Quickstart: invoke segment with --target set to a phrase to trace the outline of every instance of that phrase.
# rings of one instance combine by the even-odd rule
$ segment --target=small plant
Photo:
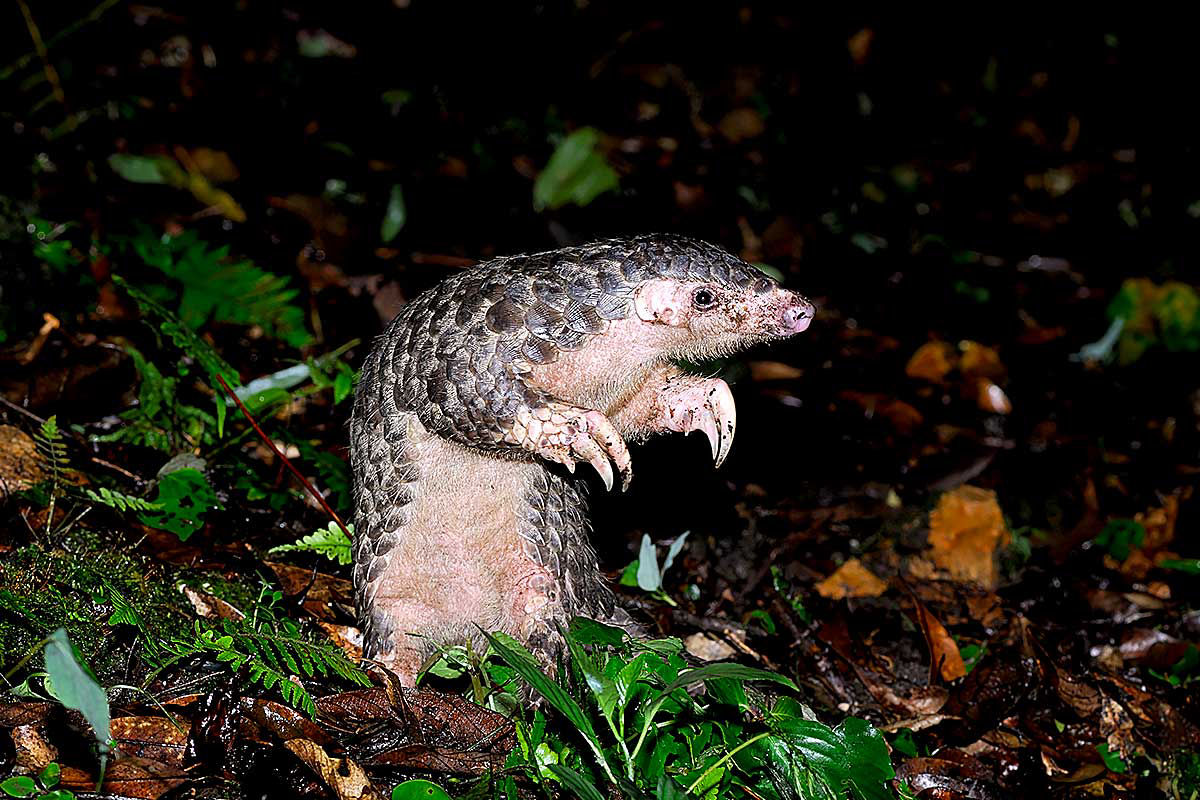
[[[8,778],[0,783],[0,789],[6,796],[16,798],[30,798],[34,800],[73,800],[75,796],[73,792],[63,789],[56,789],[61,776],[61,769],[58,763],[52,762],[44,767],[36,779],[27,776],[17,775]]]
[[[167,655],[151,676],[182,660],[198,656],[208,657],[227,665],[231,671],[242,674],[249,683],[278,690],[287,703],[313,716],[316,711],[314,701],[302,682],[302,678],[333,677],[361,686],[371,686],[368,676],[350,661],[342,650],[327,642],[314,642],[304,636],[295,621],[277,617],[271,606],[280,596],[274,591],[267,602],[257,603],[250,617],[236,620],[227,619],[217,622],[195,621],[192,636],[162,643],[161,648]]]
[[[750,683],[768,681],[794,690],[793,682],[775,673],[726,662],[690,668],[683,659],[679,640],[632,641],[621,630],[579,618],[563,634],[571,656],[569,671],[554,681],[519,642],[499,632],[488,637],[493,653],[562,715],[583,745],[582,750],[556,740],[536,713],[532,722],[518,721],[518,746],[508,766],[523,769],[534,782],[556,781],[578,797],[592,800],[612,795],[605,782],[632,798],[726,797],[741,793],[766,798],[807,797],[881,800],[892,797],[889,783],[894,777],[888,750],[880,733],[863,720],[849,718],[835,728],[819,722],[808,708],[789,697],[764,698]]]
[[[133,253],[143,262],[178,282],[178,315],[189,328],[196,329],[210,321],[243,325],[259,325],[269,335],[298,348],[311,343],[312,337],[305,328],[303,310],[292,302],[298,294],[298,290],[290,288],[288,279],[262,270],[249,261],[231,259],[228,246],[213,248],[193,230],[174,236],[159,236],[148,228],[143,228],[134,236],[118,240],[124,249]]]
[[[350,564],[352,559],[352,543],[350,539],[335,522],[330,522],[326,528],[317,530],[292,544],[273,547],[268,552],[273,554],[283,552],[315,552],[334,562],[344,565]],[[353,534],[353,524],[348,528]]]
[[[661,565],[659,563],[655,546],[647,533],[643,535],[638,559],[630,563],[622,573],[620,584],[627,586],[636,586],[644,591],[652,593],[654,597],[674,606],[675,602],[663,589],[665,575],[686,542],[689,532],[684,532],[672,542]]]

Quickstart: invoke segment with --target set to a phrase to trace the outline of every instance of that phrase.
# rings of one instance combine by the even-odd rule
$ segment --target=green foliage
[[[170,472],[159,480],[154,504],[156,508],[139,513],[139,518],[149,526],[174,533],[184,542],[205,524],[201,518],[204,513],[223,508],[201,471],[193,468],[185,468]]]
[[[1118,774],[1124,773],[1128,770],[1128,766],[1119,753],[1110,750],[1107,743],[1101,743],[1095,747],[1107,769]]]
[[[1150,669],[1150,674],[1174,687],[1186,686],[1200,680],[1200,648],[1193,644],[1189,644],[1183,655],[1166,672]]]
[[[65,629],[60,628],[50,635],[45,650],[45,664],[47,675],[47,690],[65,707],[80,712],[91,726],[98,743],[105,749],[111,739],[110,714],[107,697],[95,677],[83,662],[69,640]]]
[[[391,793],[391,800],[450,800],[450,795],[438,785],[427,780],[416,779],[406,781],[396,786]]]
[[[638,558],[629,564],[622,572],[620,583],[627,586],[636,586],[671,605],[676,605],[663,589],[665,573],[670,567],[686,542],[689,532],[684,532],[673,541],[660,567],[656,549],[648,534],[643,534]]]
[[[1133,547],[1141,547],[1145,539],[1146,532],[1143,524],[1131,519],[1115,519],[1108,522],[1104,529],[1093,539],[1094,544],[1105,549],[1108,554],[1119,561],[1124,561],[1130,554]]]
[[[179,377],[165,377],[156,365],[146,360],[136,348],[127,344],[125,348],[141,378],[138,393],[138,404],[121,413],[120,417],[126,424],[117,427],[113,432],[96,437],[98,441],[119,442],[143,446],[169,453],[212,444],[215,440],[216,421],[211,414],[181,401],[179,395]]]
[[[331,521],[325,529],[319,529],[292,544],[273,547],[268,552],[273,554],[283,552],[315,552],[334,562],[344,565],[350,564],[352,560],[352,542],[335,522]],[[348,528],[353,534],[353,525]]]
[[[292,303],[299,291],[289,287],[289,279],[262,270],[249,261],[230,260],[228,247],[211,248],[194,230],[170,237],[157,236],[144,227],[137,235],[122,240],[144,263],[159,270],[180,284],[178,317],[190,328],[195,329],[210,321],[242,325],[259,325],[270,335],[298,348],[311,343],[312,337],[305,328],[303,310]]]
[[[343,652],[332,644],[313,642],[303,637],[295,623],[286,619],[275,620],[270,613],[259,613],[260,621],[256,624],[250,620],[221,620],[218,625],[196,622],[193,636],[174,640],[163,645],[163,649],[171,655],[168,663],[203,654],[227,665],[232,672],[244,674],[248,681],[269,690],[276,687],[285,701],[311,715],[315,714],[316,708],[311,696],[301,682],[292,678],[334,677],[362,686],[370,686],[370,680],[363,671],[350,662]]]
[[[570,674],[553,681],[520,643],[500,633],[488,637],[493,652],[560,713],[587,748],[581,753],[553,737],[538,714],[531,723],[518,722],[518,748],[508,762],[509,768],[523,768],[531,779],[556,781],[577,797],[593,799],[613,794],[598,778],[596,771],[629,798],[723,797],[744,794],[777,800],[793,797],[877,799],[892,797],[889,785],[894,776],[887,747],[880,733],[864,721],[851,718],[832,728],[818,721],[805,706],[784,696],[765,703],[750,682],[770,681],[794,690],[794,683],[779,674],[731,663],[716,663],[690,669],[682,659],[678,640],[631,641],[620,630],[589,620],[576,620],[564,635],[570,654]]]
[[[534,210],[555,209],[570,203],[585,207],[600,194],[619,188],[619,178],[597,147],[600,140],[600,133],[592,128],[581,128],[568,135],[557,147],[543,170],[538,176],[534,185]]]
[[[389,243],[394,240],[404,226],[407,220],[407,211],[401,184],[394,184],[390,191],[388,204],[381,225],[381,238],[384,243]]]
[[[130,511],[142,512],[157,511],[162,509],[160,504],[112,490],[101,486],[98,492],[85,488],[85,493],[88,498],[95,502],[121,512]]]
[[[56,415],[51,415],[33,435],[39,457],[45,469],[50,475],[50,513],[46,524],[49,525],[53,517],[54,501],[59,492],[62,475],[66,471],[68,464],[66,445],[57,424]]]
[[[1118,364],[1129,364],[1140,358],[1147,349],[1158,345],[1171,352],[1200,352],[1200,296],[1192,286],[1171,280],[1158,286],[1144,277],[1125,280],[1106,311],[1111,320],[1124,320],[1117,345]]]
[[[147,294],[126,281],[121,276],[113,274],[113,282],[125,291],[137,304],[141,312],[155,329],[167,335],[185,356],[195,361],[212,380],[218,374],[232,386],[240,385],[240,380],[237,371],[230,365],[205,341],[171,312]]]
[[[56,789],[61,777],[61,767],[55,762],[51,762],[45,766],[36,779],[26,776],[13,776],[0,782],[0,790],[7,796],[17,798],[33,798],[33,800],[73,800],[75,796],[71,791],[63,789]]]

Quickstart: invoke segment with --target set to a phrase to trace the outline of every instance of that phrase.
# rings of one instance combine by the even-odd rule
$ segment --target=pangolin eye
[[[702,287],[697,289],[693,293],[692,300],[694,307],[700,310],[705,310],[711,308],[716,302],[716,297],[712,290]]]

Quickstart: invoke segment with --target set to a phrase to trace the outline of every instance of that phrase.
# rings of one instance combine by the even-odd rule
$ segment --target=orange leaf
[[[824,597],[835,599],[867,597],[875,597],[880,595],[887,589],[887,584],[864,567],[858,558],[852,558],[844,563],[831,575],[816,585],[817,592]]]
[[[942,495],[930,517],[929,543],[933,561],[958,581],[978,583],[989,589],[996,589],[999,578],[995,556],[997,549],[1008,544],[1009,534],[994,492],[971,486],[963,486]]]
[[[906,373],[909,377],[918,378],[934,382],[940,382],[952,368],[957,355],[953,347],[946,342],[934,341],[921,346],[910,359],[906,367]]]

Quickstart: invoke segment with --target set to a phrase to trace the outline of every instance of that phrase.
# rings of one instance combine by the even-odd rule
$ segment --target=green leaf
[[[1189,559],[1164,559],[1158,562],[1157,566],[1165,569],[1169,569],[1183,572],[1187,574],[1196,575],[1200,575],[1200,558],[1191,558]]]
[[[148,526],[175,533],[183,542],[203,526],[202,515],[208,511],[223,509],[215,493],[199,469],[185,468],[169,473],[161,478],[157,487],[157,494],[154,501],[161,509],[139,513],[139,519]]]
[[[765,680],[780,684],[798,692],[798,687],[788,678],[777,673],[734,663],[714,663],[682,672],[677,678],[660,691],[659,697],[665,696],[678,688],[713,678],[729,678],[743,681],[754,680]]]
[[[186,326],[195,330],[210,320],[240,325],[258,325],[269,334],[297,348],[311,343],[312,337],[305,328],[305,311],[293,302],[299,293],[286,278],[261,269],[248,260],[237,260],[230,257],[228,247],[213,247],[201,240],[194,230],[174,236],[158,236],[144,226],[139,234],[121,240],[122,244],[148,265],[176,280],[180,287],[178,316]]]
[[[576,617],[571,620],[569,634],[581,645],[592,645],[619,646],[624,641],[626,634],[621,628],[608,625],[586,617]]]
[[[450,796],[444,789],[428,780],[416,779],[406,781],[396,786],[391,793],[392,800],[450,800]]]
[[[381,225],[381,238],[384,243],[390,243],[399,233],[405,225],[407,218],[407,211],[401,185],[396,183],[390,190],[389,201]]]
[[[1133,547],[1141,547],[1144,541],[1146,533],[1144,526],[1135,520],[1129,519],[1115,519],[1108,522],[1104,529],[1093,539],[1095,544],[1106,549],[1109,555],[1119,561],[1124,561],[1130,554]]]
[[[104,746],[111,739],[109,706],[104,690],[77,657],[64,629],[59,627],[49,638],[45,651],[45,665],[52,695],[67,708],[80,712],[92,727],[97,741]]]
[[[1107,769],[1114,773],[1121,774],[1126,772],[1128,768],[1126,763],[1119,753],[1111,751],[1107,743],[1102,743],[1096,746],[1097,751],[1100,755]]]
[[[573,132],[560,143],[534,184],[534,210],[556,209],[569,203],[585,206],[602,193],[619,188],[619,179],[617,174],[607,163],[597,148],[600,138],[599,132],[592,128],[582,128]]]
[[[42,787],[46,789],[51,789],[58,784],[61,774],[61,769],[58,763],[51,762],[44,767],[38,779]]]
[[[637,584],[643,591],[654,592],[661,588],[662,572],[658,565],[656,550],[648,534],[643,533],[639,555],[639,566],[637,572]]]
[[[300,552],[315,552],[336,563],[347,565],[352,562],[352,542],[336,523],[331,521],[326,528],[317,530],[292,544],[276,546],[267,552],[272,553],[299,551]],[[347,526],[353,534],[353,524]]]
[[[663,576],[667,572],[678,554],[682,549],[685,544],[690,531],[685,531],[676,538],[669,547],[668,552],[661,569]]]
[[[532,655],[522,644],[507,634],[500,632],[484,633],[495,652],[552,706],[570,722],[581,733],[610,780],[615,778],[602,752],[602,747],[590,720],[573,698],[543,672]]]
[[[143,156],[123,154],[114,154],[109,157],[108,162],[111,168],[119,175],[130,182],[146,184],[164,184],[172,181],[167,177],[180,170],[178,166],[171,158],[163,156]]]
[[[32,779],[26,776],[13,776],[0,783],[0,789],[6,794],[11,797],[22,798],[28,797],[34,794],[38,791],[38,787]]]
[[[561,764],[551,764],[546,768],[551,772],[561,781],[562,785],[568,789],[581,800],[605,800],[604,796],[591,780]]]

